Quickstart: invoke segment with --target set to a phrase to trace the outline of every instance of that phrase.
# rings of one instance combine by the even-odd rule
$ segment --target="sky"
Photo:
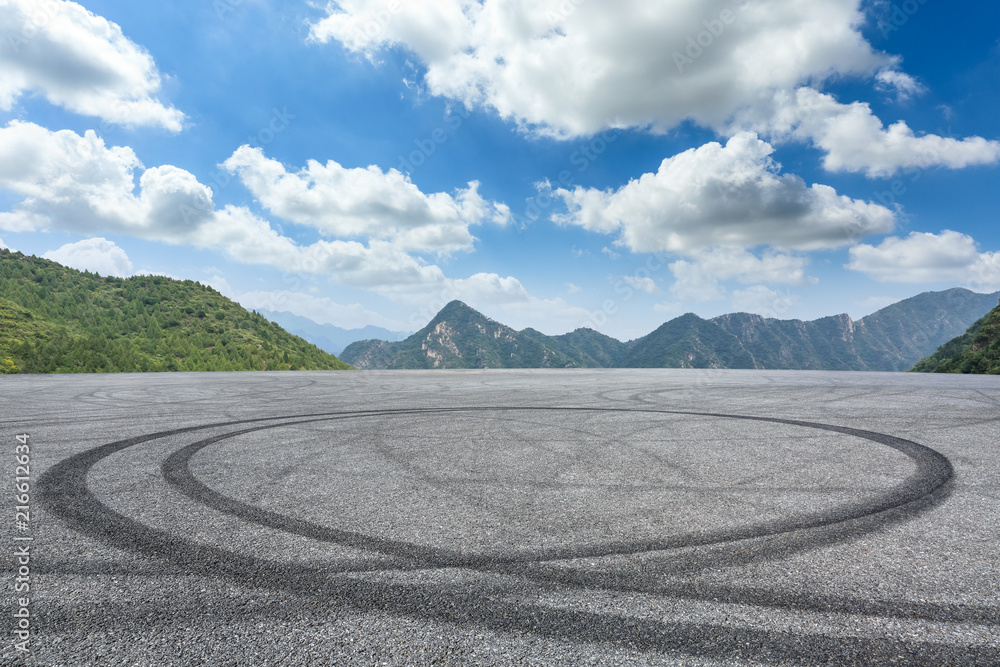
[[[939,0],[364,0],[181,0],[170,2],[0,0],[0,245],[106,275],[160,274],[210,285],[249,309],[290,312],[329,325],[416,331],[450,300],[459,299],[507,325],[558,334],[587,326],[626,341],[688,311],[707,317],[740,310],[785,319],[810,319],[845,312],[856,318],[919,292],[960,286],[986,293],[1000,288],[1000,7],[988,2],[946,3]]]

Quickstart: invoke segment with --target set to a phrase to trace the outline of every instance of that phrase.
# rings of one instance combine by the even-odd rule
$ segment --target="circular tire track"
[[[732,660],[816,663],[831,659],[859,665],[882,661],[911,665],[940,664],[943,656],[955,664],[994,665],[996,656],[987,648],[948,645],[886,637],[830,637],[705,622],[671,622],[547,606],[533,601],[539,586],[619,587],[614,575],[589,572],[582,576],[544,564],[545,560],[596,555],[628,554],[693,545],[682,538],[607,544],[600,548],[511,553],[499,558],[454,553],[325,527],[267,512],[222,496],[194,480],[188,468],[189,459],[201,448],[244,433],[302,423],[374,417],[501,411],[540,411],[624,412],[616,409],[584,408],[484,408],[379,410],[291,415],[214,423],[159,432],[109,443],[65,459],[48,469],[39,479],[40,504],[74,529],[105,544],[166,561],[190,573],[232,581],[249,588],[298,594],[311,609],[341,608],[479,628],[503,633],[530,634],[559,641],[614,644],[641,650]],[[444,569],[440,580],[413,582],[375,576],[337,576],[339,572],[377,570],[391,565],[342,569],[277,562],[210,546],[141,524],[106,507],[87,487],[86,478],[92,467],[111,454],[162,438],[229,426],[237,429],[184,446],[164,461],[163,470],[179,488],[205,504],[263,525],[274,524],[289,532],[365,548],[398,559],[397,569],[465,567],[481,570],[485,578],[454,583]],[[921,444],[884,434],[833,425],[774,418],[699,412],[638,409],[627,412],[698,416],[777,423],[836,432],[865,439],[899,451],[914,461],[917,470],[905,481],[868,502],[846,506],[826,516],[784,523],[779,522],[697,537],[698,544],[710,545],[708,559],[732,562],[742,547],[758,555],[772,549],[805,548],[836,542],[911,517],[945,498],[954,470],[945,456]],[[729,602],[806,609],[917,618],[938,617],[942,610],[859,604],[857,600],[754,599],[751,592],[733,592]],[[699,592],[689,597],[710,601],[725,597],[727,591]],[[512,578],[485,577],[489,573],[519,575]],[[762,550],[759,541],[743,541],[769,535]]]
[[[700,412],[642,409],[514,407],[461,407],[390,410],[282,416],[216,423],[153,433],[103,445],[56,463],[39,480],[42,505],[77,531],[117,546],[137,545],[140,551],[174,560],[175,549],[164,547],[174,537],[119,514],[102,503],[87,487],[86,475],[93,466],[110,455],[153,440],[207,429],[234,426],[246,427],[196,441],[169,455],[161,467],[165,479],[188,497],[211,508],[255,524],[313,539],[382,554],[403,561],[385,564],[386,568],[410,567],[494,569],[508,570],[515,565],[569,559],[628,555],[686,547],[722,545],[738,541],[827,527],[873,516],[923,501],[947,484],[954,472],[950,463],[941,453],[915,442],[880,433],[829,424],[765,417]],[[868,440],[904,453],[916,464],[916,471],[900,484],[864,501],[846,504],[816,516],[780,520],[698,534],[684,534],[658,539],[607,542],[588,546],[509,551],[501,554],[473,554],[382,538],[358,532],[337,529],[266,510],[223,495],[199,481],[190,471],[191,457],[208,446],[252,432],[314,422],[394,416],[473,413],[484,412],[552,412],[666,414],[767,422],[835,432]],[[251,557],[224,552],[215,555],[241,559]]]

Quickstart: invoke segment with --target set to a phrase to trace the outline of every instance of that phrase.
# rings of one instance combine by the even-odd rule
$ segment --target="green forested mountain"
[[[944,344],[932,355],[916,364],[912,370],[918,372],[1000,374],[1000,306],[998,306],[972,325],[966,333]]]
[[[532,329],[526,329],[520,333],[538,336],[540,341],[546,341],[575,362],[578,366],[590,368],[613,367],[629,348],[629,344],[623,342],[589,328],[580,328],[569,333],[553,337],[549,337]]]
[[[586,328],[559,336],[548,336],[531,328],[519,332],[485,317],[459,301],[447,305],[424,330],[399,343],[374,340],[356,342],[344,350],[342,358],[360,368],[487,368],[561,367],[720,368],[903,371],[966,328],[994,305],[999,295],[978,294],[961,288],[938,292],[929,292],[895,303],[855,322],[845,314],[810,321],[773,319],[745,313],[729,314],[707,320],[690,313],[668,322],[644,337],[625,343]]]
[[[231,370],[345,369],[348,365],[256,314],[249,312],[212,289],[195,282],[156,276],[138,276],[126,279],[105,277],[68,268],[51,261],[0,249],[0,373],[182,371]]]
[[[352,343],[342,353],[342,358],[358,368],[420,369],[425,368],[545,368],[575,366],[579,364],[559,350],[558,345],[539,332],[518,332],[485,316],[459,301],[452,301],[443,308],[428,325],[403,341],[395,342],[368,340]]]

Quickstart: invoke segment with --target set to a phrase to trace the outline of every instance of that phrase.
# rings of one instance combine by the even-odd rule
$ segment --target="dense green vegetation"
[[[932,355],[916,364],[912,370],[918,372],[1000,374],[1000,305],[971,326],[966,333],[944,344]]]
[[[256,313],[249,312],[212,289],[192,281],[181,281],[159,276],[140,276],[124,279],[77,271],[40,258],[0,249],[0,373],[192,371],[267,370],[318,370],[350,368],[337,358],[288,333]]]
[[[690,313],[668,322],[647,335],[626,344],[587,328],[559,336],[549,336],[530,328],[519,332],[487,318],[459,301],[448,304],[424,329],[402,342],[371,340],[355,342],[344,350],[343,359],[361,368],[539,368],[552,367],[733,368],[903,371],[949,339],[961,333],[996,302],[998,295],[977,294],[965,289],[929,292],[898,302],[854,322],[845,314],[810,321],[773,319],[746,313],[735,313],[706,320]]]
[[[689,312],[666,323],[650,334],[637,340],[628,353],[618,360],[619,366],[637,368],[755,368],[754,360],[736,337],[711,321],[705,320]]]
[[[443,308],[427,326],[403,341],[393,343],[375,340],[358,341],[348,346],[342,353],[343,359],[360,368],[420,369],[430,368],[546,368],[578,365],[549,342],[538,339],[547,337],[537,332],[537,336],[514,330],[490,319],[459,301],[452,301]]]

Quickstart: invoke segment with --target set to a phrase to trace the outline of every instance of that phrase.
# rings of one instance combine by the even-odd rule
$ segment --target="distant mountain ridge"
[[[371,325],[356,329],[346,329],[330,324],[320,324],[308,318],[284,311],[272,311],[260,310],[261,315],[283,327],[288,332],[304,339],[330,354],[339,355],[352,342],[369,339],[380,339],[392,342],[402,340],[409,336],[412,332],[398,332]]]
[[[916,364],[912,370],[918,372],[985,374],[1000,374],[1000,306],[997,306],[974,324],[963,334],[942,345],[934,354]]]
[[[447,304],[427,326],[403,341],[365,340],[350,344],[340,357],[356,367],[378,369],[415,368],[564,368],[568,367],[681,368],[731,368],[904,371],[965,330],[995,304],[1000,294],[982,294],[956,288],[940,292],[928,292],[900,301],[854,322],[846,313],[811,321],[774,319],[746,313],[731,313],[707,320],[690,313],[671,320],[644,337],[625,343],[586,328],[558,336],[549,336],[530,328],[519,332],[493,320],[457,300]]]

